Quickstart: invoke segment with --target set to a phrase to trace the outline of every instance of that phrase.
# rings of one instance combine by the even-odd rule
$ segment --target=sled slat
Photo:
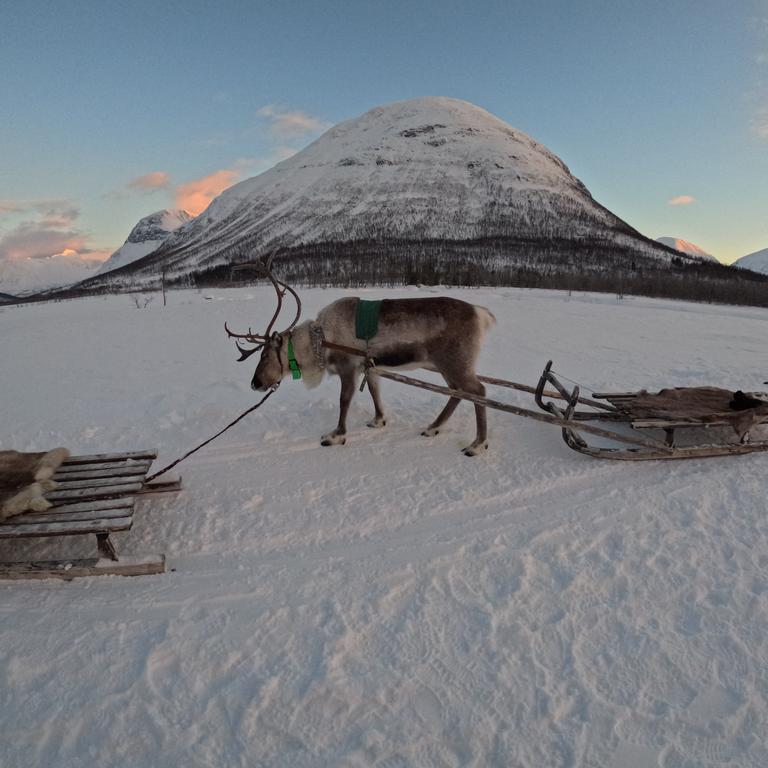
[[[112,532],[129,530],[132,523],[132,515],[115,518],[100,518],[96,520],[22,524],[5,524],[0,527],[0,539],[5,539],[83,534],[98,532]]]
[[[100,510],[107,511],[124,508],[130,509],[134,507],[135,496],[130,495],[121,497],[69,503],[64,502],[59,504],[56,504],[51,508],[40,513],[31,511],[26,513],[30,515],[41,514],[60,514],[75,513]]]
[[[58,470],[52,478],[57,481],[65,481],[81,479],[94,479],[146,474],[150,466],[150,462],[144,461],[129,464],[115,463],[112,467],[108,464],[84,465],[76,465]]]
[[[47,512],[22,514],[14,517],[0,525],[0,532],[4,526],[13,525],[32,525],[71,522],[84,522],[89,521],[97,523],[103,520],[124,518],[133,515],[133,507],[124,507],[110,510],[97,509],[90,511],[60,513],[53,508]]]
[[[108,462],[121,461],[129,459],[145,459],[154,460],[158,454],[154,451],[136,451],[133,452],[71,456],[63,462],[63,466],[70,466],[80,464],[89,464],[99,462]]]
[[[83,501],[93,499],[122,496],[135,494],[140,492],[142,488],[142,482],[135,482],[135,483],[120,485],[111,485],[95,488],[92,487],[49,491],[44,497],[50,501],[63,501],[67,500],[76,501]]]
[[[97,488],[116,486],[131,485],[137,483],[142,483],[145,473],[135,473],[124,477],[115,477],[88,479],[68,479],[56,480],[57,486],[55,491],[64,491],[74,489]]]

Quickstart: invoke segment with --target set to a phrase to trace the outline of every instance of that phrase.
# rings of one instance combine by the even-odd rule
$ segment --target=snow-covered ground
[[[115,537],[123,554],[164,551],[173,570],[163,576],[7,583],[0,586],[0,763],[3,767],[306,766],[552,766],[691,767],[768,765],[768,475],[765,455],[679,462],[626,464],[596,461],[570,452],[552,427],[491,411],[491,451],[471,460],[458,453],[474,433],[473,409],[463,403],[445,431],[431,440],[418,435],[444,403],[438,395],[383,381],[390,424],[383,430],[365,429],[371,409],[367,392],[353,401],[347,446],[321,449],[318,437],[335,424],[338,383],[330,380],[314,391],[288,380],[265,406],[182,466],[185,490],[176,497],[140,502],[132,531]],[[255,360],[239,364],[222,325],[257,326],[272,313],[269,290],[170,293],[167,309],[157,300],[140,310],[125,296],[0,309],[0,447],[34,451],[64,444],[77,453],[158,447],[163,462],[175,458],[256,401],[248,386]],[[482,354],[480,371],[534,384],[548,357],[568,376],[601,390],[703,383],[753,389],[765,382],[766,311],[605,296],[485,289],[441,291],[490,307],[498,319]],[[94,552],[92,540],[0,546],[4,560]],[[304,291],[306,317],[344,291]],[[525,396],[496,390],[494,396],[525,404]],[[415,294],[404,290],[366,292],[367,297]]]

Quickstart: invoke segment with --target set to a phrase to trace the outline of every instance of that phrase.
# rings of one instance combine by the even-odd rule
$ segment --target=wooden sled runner
[[[68,580],[81,576],[106,575],[145,575],[165,572],[165,556],[161,554],[136,557],[119,557],[109,534],[129,530],[132,525],[136,497],[141,494],[181,490],[181,479],[146,483],[146,477],[156,454],[151,451],[72,456],[65,460],[53,477],[58,487],[44,495],[54,506],[43,512],[28,512],[12,517],[0,524],[0,539],[18,539],[95,534],[99,558],[28,562],[0,562],[0,579],[34,579],[57,578]]]
[[[747,454],[768,450],[768,440],[749,442],[750,429],[768,423],[768,405],[737,411],[729,411],[727,402],[732,393],[712,388],[683,388],[652,394],[645,392],[595,393],[592,399],[581,398],[578,385],[570,393],[556,376],[550,360],[544,369],[535,393],[536,404],[543,410],[563,420],[562,436],[569,448],[592,457],[620,460],[646,460],[698,458]],[[630,436],[614,431],[608,438],[623,445],[619,447],[600,447],[589,444],[580,433],[589,431],[587,422],[602,422],[627,425],[633,430],[662,430],[665,436],[663,441],[650,437],[644,437],[644,445],[630,447],[634,441]],[[706,431],[707,443],[684,446],[676,445],[676,433],[684,430],[690,433]],[[713,403],[713,408],[691,406],[686,409],[685,398],[690,393],[692,401],[703,389]],[[556,393],[545,394],[546,385],[554,386]],[[674,398],[680,398],[681,404],[675,408]],[[555,399],[566,401],[563,408]],[[732,441],[738,434],[740,442]],[[579,410],[580,405],[588,408]]]

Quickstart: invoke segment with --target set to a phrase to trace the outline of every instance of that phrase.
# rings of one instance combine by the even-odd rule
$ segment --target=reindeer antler
[[[240,345],[236,343],[237,348],[241,354],[239,361],[244,360],[252,354],[261,349],[271,336],[273,328],[280,314],[283,303],[283,298],[286,292],[290,293],[295,301],[297,309],[294,319],[285,332],[292,330],[299,321],[301,314],[301,301],[296,291],[285,283],[275,278],[272,272],[272,262],[280,249],[276,248],[261,260],[261,264],[251,263],[246,265],[251,268],[258,268],[262,276],[269,280],[275,289],[277,298],[277,307],[263,335],[253,333],[250,326],[247,333],[243,334],[231,331],[225,321],[225,330],[230,337],[241,338],[257,346],[250,350],[243,349]],[[245,264],[235,265],[235,269],[246,267]]]

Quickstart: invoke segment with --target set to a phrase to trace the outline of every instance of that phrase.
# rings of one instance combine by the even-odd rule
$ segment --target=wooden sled
[[[733,424],[729,419],[713,414],[709,416],[700,414],[682,415],[671,418],[664,412],[650,413],[648,407],[638,408],[634,404],[648,395],[644,392],[594,393],[591,399],[581,398],[578,385],[569,393],[552,370],[552,360],[545,367],[536,389],[535,400],[541,409],[563,420],[562,436],[569,448],[592,457],[619,460],[654,460],[700,458],[748,454],[768,450],[768,440],[749,442],[749,431],[737,442],[726,440],[727,430],[733,431]],[[625,445],[618,447],[600,447],[589,444],[581,433],[589,431],[587,422],[602,422],[627,425],[633,430],[662,430],[665,436],[663,441],[649,436],[643,438],[647,445],[628,447],[635,440],[614,430],[609,439]],[[676,433],[682,430],[705,430],[712,440],[700,445],[680,446],[676,445]],[[768,423],[767,415],[756,422],[755,426]],[[547,385],[554,386],[556,393],[544,393]],[[554,400],[565,400],[564,408]],[[578,406],[587,406],[588,410],[579,410]]]
[[[59,486],[44,495],[54,506],[42,512],[27,512],[0,523],[0,539],[18,539],[95,534],[99,558],[28,562],[0,562],[0,579],[36,579],[57,578],[68,580],[81,576],[106,575],[128,576],[165,573],[165,558],[164,554],[135,557],[118,557],[114,544],[110,539],[110,534],[129,530],[132,525],[136,497],[141,494],[181,490],[181,479],[146,483],[146,476],[157,453],[150,451],[74,456],[66,459],[53,477]]]
[[[481,382],[534,395],[538,411],[414,378],[389,370],[376,368],[376,374],[382,378],[468,401],[486,407],[559,427],[566,445],[573,450],[595,458],[619,460],[659,460],[699,458],[748,454],[768,450],[768,441],[728,443],[723,439],[701,445],[677,446],[674,441],[675,431],[682,429],[708,429],[731,426],[728,421],[674,420],[664,419],[634,418],[626,402],[636,393],[626,393],[595,395],[591,398],[582,397],[578,385],[571,391],[567,390],[552,371],[552,361],[548,361],[536,387],[494,377],[478,376]],[[589,444],[582,435],[592,435],[617,443],[620,447],[602,447]],[[646,434],[637,435],[635,430],[662,429],[667,439],[661,440]],[[362,351],[344,347],[350,353],[364,355]],[[623,432],[616,430],[623,426],[630,428]],[[550,384],[555,390],[545,389]],[[762,423],[768,423],[767,417]]]

